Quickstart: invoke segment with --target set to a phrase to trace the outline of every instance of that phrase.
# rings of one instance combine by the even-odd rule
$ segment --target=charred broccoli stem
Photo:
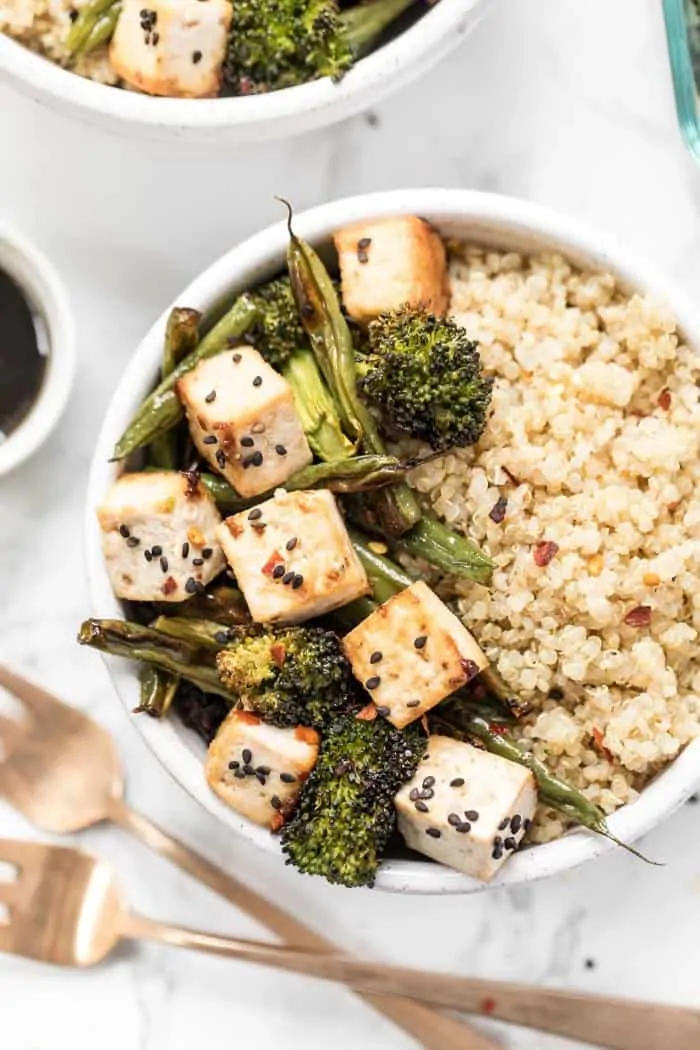
[[[492,393],[493,380],[482,373],[477,343],[469,338],[466,331],[452,319],[435,317],[420,306],[405,305],[399,309],[383,314],[369,325],[369,345],[366,353],[358,357],[359,386],[365,396],[381,409],[383,418],[394,430],[427,443],[436,451],[469,446],[478,441],[484,430]]]
[[[297,627],[277,628],[254,626],[248,629],[231,629],[227,643],[217,656],[217,668],[220,679],[232,694],[237,695],[245,707],[256,712],[266,721],[281,727],[304,725],[322,729],[335,714],[360,705],[349,663],[343,653],[338,635],[318,627]]]
[[[399,732],[382,718],[366,721],[349,712],[334,720],[324,733],[317,764],[303,787],[295,814],[282,828],[282,848],[288,863],[304,873],[324,876],[328,881],[349,887],[372,886],[382,854],[395,825],[394,798],[401,785],[412,777],[424,753],[427,741],[420,728],[413,725]]]

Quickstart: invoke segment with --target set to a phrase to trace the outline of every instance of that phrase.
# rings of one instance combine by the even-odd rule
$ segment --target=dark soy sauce
[[[25,294],[9,275],[0,270],[0,441],[14,430],[28,414],[39,394],[46,369],[48,348],[46,332],[42,319],[35,314]]]

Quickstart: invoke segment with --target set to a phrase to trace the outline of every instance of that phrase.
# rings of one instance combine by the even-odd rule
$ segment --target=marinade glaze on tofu
[[[200,454],[246,499],[272,490],[311,462],[313,457],[296,410],[291,388],[284,378],[267,364],[259,353],[251,347],[242,346],[228,350],[202,361],[177,383],[177,392],[186,412],[192,438]]]
[[[320,739],[316,731],[310,727],[278,728],[264,723],[259,716],[247,711],[233,710],[223,722],[209,748],[205,768],[208,783],[217,795],[232,808],[257,824],[279,830],[287,814],[293,807],[302,785],[316,763]]]
[[[116,74],[131,86],[151,95],[186,98],[205,98],[218,96],[221,87],[222,73],[233,9],[229,0],[160,0],[123,0],[123,7],[112,38],[109,54],[111,64]]]
[[[289,492],[281,491],[252,510],[240,512],[226,519],[217,530],[218,539],[238,581],[254,621],[266,623],[296,623],[316,617],[369,593],[370,587],[366,574],[354,550],[333,495],[328,490]]]
[[[102,546],[107,570],[114,593],[121,598],[134,601],[181,602],[200,591],[225,568],[225,559],[215,531],[222,519],[213,500],[202,483],[194,475],[176,472],[125,473],[112,484],[96,513],[102,532]]]
[[[395,800],[399,829],[409,847],[453,868],[483,881],[490,881],[512,853],[517,849],[533,818],[537,804],[537,791],[533,774],[522,766],[452,738],[434,735],[429,738],[428,749],[414,777],[400,789]]]
[[[366,325],[384,311],[395,310],[406,304],[422,305],[433,314],[444,316],[450,303],[446,251],[441,238],[428,222],[415,216],[400,216],[360,222],[337,231],[334,240],[339,258],[343,303],[350,317],[359,324]]]
[[[406,726],[465,684],[488,666],[486,657],[469,631],[424,582],[418,581],[383,604],[344,638],[343,647],[355,675],[369,693],[379,712],[398,728]]]

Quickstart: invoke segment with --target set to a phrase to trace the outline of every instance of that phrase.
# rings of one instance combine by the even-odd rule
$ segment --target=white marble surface
[[[133,803],[215,859],[232,868],[348,947],[383,958],[489,976],[693,1003],[700,999],[697,946],[700,935],[700,810],[690,805],[649,838],[644,848],[668,866],[651,869],[622,854],[561,878],[515,891],[461,898],[411,899],[337,890],[294,875],[226,836],[158,768],[120,707],[98,658],[74,645],[75,627],[88,611],[81,560],[83,495],[93,441],[111,391],[140,334],[180,287],[235,240],[279,215],[272,195],[283,192],[300,207],[356,191],[413,184],[470,186],[517,194],[559,207],[615,233],[655,259],[693,294],[700,278],[699,174],[687,159],[676,127],[659,2],[645,0],[505,0],[443,67],[378,108],[376,125],[363,118],[299,141],[240,151],[129,143],[74,124],[0,89],[0,210],[44,247],[63,271],[79,321],[80,370],[70,409],[49,448],[10,478],[0,480],[1,554],[0,655],[100,718],[120,742]],[[61,973],[0,956],[0,1046],[5,1050],[173,1050],[256,1041],[259,1047],[408,1050],[411,1041],[340,990],[223,961],[185,957],[158,948],[138,947],[87,974]],[[130,901],[147,913],[233,933],[257,933],[251,923],[111,829],[88,832],[80,841],[114,861]],[[575,1044],[501,1027],[498,1035],[511,1050],[554,1050]],[[31,828],[0,803],[0,835],[30,835]]]

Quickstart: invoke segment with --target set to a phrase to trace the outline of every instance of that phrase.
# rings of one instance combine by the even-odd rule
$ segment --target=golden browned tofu
[[[286,815],[293,807],[302,785],[316,763],[319,747],[319,734],[310,727],[280,728],[266,724],[256,715],[246,711],[234,710],[226,717],[209,748],[205,768],[207,780],[213,791],[228,805],[255,823],[276,831],[282,826]]]
[[[323,614],[369,592],[369,585],[366,574],[354,550],[333,495],[325,490],[286,493],[282,491],[250,511],[241,512],[226,519],[217,531],[217,536],[247,602],[253,619],[258,622],[283,623],[300,622]]]
[[[355,675],[368,691],[379,712],[399,729],[420,717],[488,666],[486,657],[468,630],[424,582],[419,581],[390,599],[361,623],[343,639],[343,647]]]
[[[404,304],[422,305],[436,315],[445,316],[449,303],[449,292],[446,253],[442,239],[426,221],[414,216],[400,216],[360,222],[338,231],[334,239],[339,258],[343,303],[350,317],[360,324],[366,325],[384,311],[397,309]]]

